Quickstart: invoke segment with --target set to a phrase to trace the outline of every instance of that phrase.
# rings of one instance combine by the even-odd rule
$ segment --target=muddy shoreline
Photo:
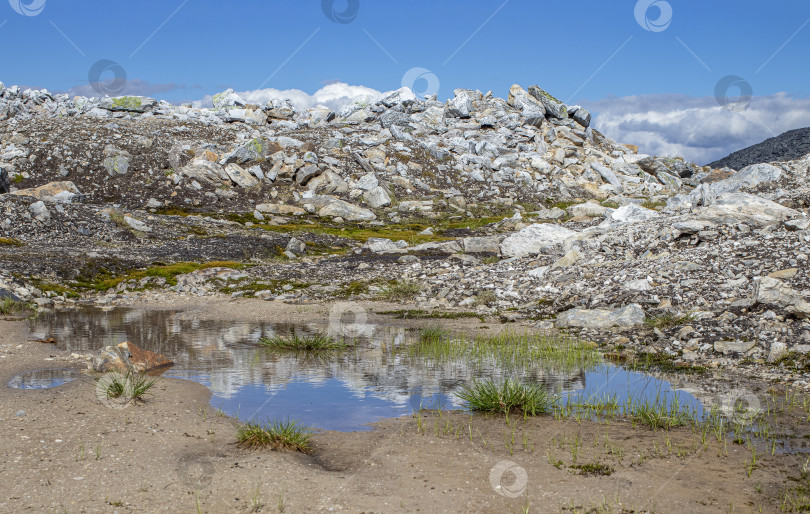
[[[550,416],[506,421],[501,417],[474,415],[461,411],[425,411],[401,418],[381,421],[369,432],[320,432],[314,436],[314,455],[239,449],[235,444],[235,420],[223,416],[209,404],[210,392],[202,384],[163,378],[146,403],[113,410],[96,399],[94,380],[88,376],[53,389],[34,391],[0,388],[0,443],[4,457],[0,474],[5,484],[0,504],[1,511],[127,512],[132,511],[203,512],[258,511],[431,512],[545,512],[602,510],[645,512],[700,512],[776,510],[804,459],[762,451],[750,478],[745,470],[751,454],[746,446],[709,439],[704,443],[689,427],[657,432],[620,420],[603,423],[584,420],[556,420]],[[232,320],[329,321],[330,304],[290,305],[249,300],[172,302],[148,307],[193,310],[200,316]],[[25,321],[2,321],[0,379],[4,385],[14,374],[38,368],[83,366],[81,360],[42,343],[30,342]],[[382,305],[365,305],[370,321],[417,326],[425,320],[394,320],[374,314]],[[474,334],[483,325],[477,320],[446,320],[448,328]],[[609,475],[587,476],[577,466],[603,464],[613,470]],[[525,489],[521,484],[521,473],[508,470],[525,470]]]

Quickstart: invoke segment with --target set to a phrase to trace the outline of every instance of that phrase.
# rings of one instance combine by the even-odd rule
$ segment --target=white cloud
[[[735,112],[719,105],[713,97],[693,97],[672,94],[619,97],[611,97],[583,104],[595,114],[593,127],[619,142],[637,144],[641,152],[664,156],[681,156],[696,163],[703,164],[719,159],[735,151],[760,142],[789,130],[810,126],[810,98],[801,98],[782,93],[768,96],[754,97],[746,110]]]
[[[248,103],[263,105],[274,99],[288,99],[296,109],[302,110],[322,105],[337,110],[354,101],[362,99],[367,101],[376,99],[382,94],[378,91],[364,86],[355,86],[340,82],[328,84],[311,95],[301,90],[295,89],[280,90],[272,88],[235,92]],[[211,107],[213,95],[206,95],[201,101],[194,102],[195,107]]]

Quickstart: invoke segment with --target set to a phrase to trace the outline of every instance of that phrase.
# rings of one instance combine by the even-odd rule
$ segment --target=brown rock
[[[219,155],[209,150],[205,150],[200,157],[208,161],[213,162],[217,162],[219,159]]]
[[[788,268],[790,269],[785,269],[772,272],[768,274],[768,277],[778,279],[787,279],[794,278],[798,272],[798,268]]]
[[[140,373],[150,373],[172,366],[174,363],[166,357],[157,353],[142,349],[130,342],[125,342],[115,346],[109,346],[102,348],[93,360],[93,370],[100,372],[118,371],[123,373],[130,369]]]
[[[53,182],[35,188],[19,190],[10,194],[18,196],[28,196],[48,202],[52,201],[58,194],[66,192],[75,195],[81,194],[77,187],[73,182],[67,181],[61,182]]]

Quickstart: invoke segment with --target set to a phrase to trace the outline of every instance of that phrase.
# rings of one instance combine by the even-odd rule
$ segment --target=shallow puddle
[[[615,394],[621,404],[629,397],[653,399],[657,396],[672,401],[676,399],[690,410],[703,411],[700,402],[687,392],[673,390],[670,384],[651,376],[608,364],[599,364],[560,370],[541,359],[528,366],[515,367],[496,360],[470,360],[463,357],[423,355],[411,350],[419,339],[419,332],[399,327],[367,325],[350,350],[318,356],[270,351],[258,346],[259,338],[297,334],[303,336],[329,332],[329,326],[316,324],[284,324],[201,320],[194,311],[73,309],[43,313],[30,323],[35,338],[55,337],[60,348],[70,351],[93,351],[129,340],[145,349],[164,354],[176,363],[164,376],[193,380],[205,385],[212,391],[211,405],[240,420],[278,418],[293,418],[322,429],[347,431],[369,429],[367,424],[383,418],[407,415],[420,408],[460,409],[464,404],[454,394],[464,385],[481,378],[501,379],[514,378],[541,384],[550,391],[569,399]]]
[[[81,374],[80,372],[72,369],[64,368],[54,368],[52,369],[41,369],[23,373],[12,378],[7,384],[8,387],[19,389],[46,389],[56,387],[62,385],[78,378]]]

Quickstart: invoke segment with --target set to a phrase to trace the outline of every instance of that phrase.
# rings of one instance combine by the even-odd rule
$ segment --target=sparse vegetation
[[[598,463],[580,464],[575,464],[568,467],[575,471],[577,475],[590,476],[609,476],[616,470],[607,464],[603,464],[596,462]]]
[[[339,341],[327,335],[322,334],[308,335],[303,336],[295,334],[291,336],[284,336],[262,337],[259,342],[259,345],[265,348],[274,350],[285,351],[319,352],[343,350],[349,347],[343,341]]]
[[[693,320],[694,316],[690,314],[685,314],[679,315],[671,313],[666,313],[659,316],[645,319],[646,324],[654,328],[667,329],[687,324]]]
[[[652,200],[647,200],[641,203],[641,207],[653,210],[660,211],[666,204],[666,202],[661,200],[654,201]]]
[[[397,319],[453,319],[476,318],[483,322],[485,321],[484,316],[478,313],[461,311],[459,312],[453,312],[437,311],[431,312],[420,310],[412,309],[408,310],[379,311],[378,314],[392,316]]]
[[[681,404],[677,397],[669,401],[657,395],[653,400],[647,399],[628,398],[625,409],[629,416],[634,422],[654,430],[666,430],[687,425],[696,421],[696,415],[692,412],[687,411]]]
[[[19,240],[15,238],[12,238],[0,237],[0,245],[5,246],[23,246],[23,243]]]
[[[99,380],[99,387],[102,387],[105,394],[108,399],[115,399],[122,403],[135,403],[144,401],[151,388],[156,384],[158,379],[136,371],[129,369],[126,373],[122,374],[118,372],[110,372],[102,376]]]
[[[381,298],[389,301],[396,300],[402,300],[411,299],[422,290],[422,284],[416,281],[404,280],[394,280],[384,287],[379,294]]]
[[[25,302],[20,301],[9,298],[4,298],[0,300],[0,315],[10,315],[19,313],[24,312],[30,310],[30,306]]]
[[[423,343],[435,343],[440,342],[450,337],[449,333],[441,327],[437,326],[432,326],[424,328],[420,331],[420,341]]]
[[[485,290],[478,293],[473,304],[477,306],[482,305],[488,306],[492,304],[498,299],[494,291],[490,290]]]
[[[200,270],[221,267],[240,269],[246,265],[233,261],[213,261],[204,263],[184,262],[166,265],[162,264],[156,265],[143,270],[132,271],[123,275],[115,276],[105,270],[101,270],[91,276],[82,276],[72,283],[76,289],[86,289],[98,291],[105,291],[115,287],[123,282],[136,281],[146,278],[163,278],[168,286],[173,286],[177,284],[177,276]]]
[[[263,424],[255,421],[249,421],[240,426],[237,431],[237,438],[238,446],[249,449],[257,449],[268,448],[274,450],[286,450],[304,453],[310,453],[312,449],[311,442],[312,428],[294,420],[287,420],[283,421],[273,420]]]
[[[499,384],[491,380],[476,381],[469,385],[465,385],[456,395],[467,403],[470,409],[476,411],[507,414],[516,413],[533,416],[544,413],[550,412],[558,398],[547,391],[539,384],[526,384],[510,379]]]
[[[339,291],[336,295],[337,297],[346,298],[363,294],[367,293],[369,289],[368,283],[363,281],[353,281],[349,283],[342,286]]]

